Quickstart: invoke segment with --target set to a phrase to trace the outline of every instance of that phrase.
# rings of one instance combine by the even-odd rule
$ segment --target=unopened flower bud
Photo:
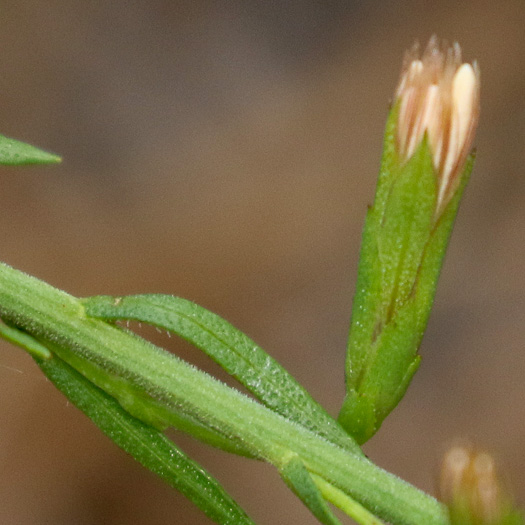
[[[456,44],[444,51],[438,46],[437,39],[432,37],[421,59],[417,58],[415,49],[407,54],[401,77],[396,93],[396,98],[399,102],[399,116],[397,130],[397,146],[401,159],[406,160],[410,159],[422,141],[426,133],[438,181],[438,200],[436,208],[438,214],[446,205],[459,185],[459,177],[471,148],[479,116],[479,71],[476,64],[461,63],[461,48]]]
[[[479,113],[479,74],[476,65],[462,64],[460,50],[457,44],[445,51],[438,47],[436,39],[432,39],[420,59],[413,50],[407,56],[396,94],[396,99],[387,119],[384,147],[379,178],[373,205],[369,208],[364,229],[348,346],[346,373],[347,393],[338,420],[359,443],[364,443],[378,430],[382,422],[402,398],[420,362],[419,348],[430,312],[443,259],[461,197],[470,175],[474,160],[469,155]]]
[[[498,474],[495,462],[491,455],[482,451],[477,451],[467,446],[455,446],[445,454],[442,465],[439,483],[439,491],[440,499],[448,506],[452,524],[473,523],[477,525],[500,525],[513,514],[511,501]]]

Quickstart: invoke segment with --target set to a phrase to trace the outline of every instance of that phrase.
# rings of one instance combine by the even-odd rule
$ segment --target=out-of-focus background
[[[299,0],[283,2],[179,0],[50,1],[7,1],[2,3],[0,22],[0,132],[62,154],[65,162],[56,168],[1,169],[1,259],[76,295],[162,292],[183,296],[217,312],[250,335],[282,363],[335,415],[342,401],[344,353],[364,214],[373,197],[385,119],[404,53],[416,39],[424,44],[433,33],[462,45],[466,60],[478,59],[482,73],[482,107],[476,167],[460,211],[422,350],[423,363],[404,400],[366,447],[367,454],[379,464],[429,492],[433,490],[436,465],[446,445],[463,436],[495,451],[506,467],[518,500],[525,504],[525,326],[523,322],[525,306],[525,4],[522,0],[422,1],[345,1]],[[0,350],[0,521],[4,525],[210,524],[200,512],[119,450],[58,394],[23,352],[2,342]],[[280,482],[273,468],[220,453],[178,437],[183,447],[215,473],[258,524],[315,524],[313,518]],[[172,338],[156,340],[207,370],[215,371],[198,352]]]

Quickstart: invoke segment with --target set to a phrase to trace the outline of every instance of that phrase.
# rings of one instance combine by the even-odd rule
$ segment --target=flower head
[[[440,499],[448,506],[451,513],[452,523],[473,523],[481,525],[496,525],[502,523],[505,517],[512,513],[512,504],[499,475],[495,462],[491,455],[483,451],[478,451],[468,446],[454,446],[444,455],[439,483]]]
[[[438,178],[438,196],[437,209],[442,211],[459,185],[459,177],[472,144],[479,116],[479,93],[480,77],[476,63],[470,64],[461,62],[461,50],[457,43],[445,50],[439,47],[436,37],[432,37],[421,58],[417,58],[417,47],[407,54],[396,94],[400,104],[397,131],[397,148],[402,159],[407,160],[413,155],[426,133],[434,165]]]

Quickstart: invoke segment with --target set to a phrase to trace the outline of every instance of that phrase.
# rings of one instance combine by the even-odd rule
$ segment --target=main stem
[[[43,342],[49,341],[59,357],[78,369],[79,357],[128,381],[168,407],[183,411],[244,444],[258,456],[279,467],[292,451],[300,457],[308,470],[355,499],[376,515],[392,523],[402,525],[449,525],[447,513],[443,506],[433,498],[373,464],[367,459],[344,450],[312,432],[286,419],[168,353],[108,323],[87,317],[79,300],[15,269],[0,263],[0,317]],[[102,389],[108,386],[95,375],[87,378]],[[118,392],[107,391],[111,395],[117,396]]]

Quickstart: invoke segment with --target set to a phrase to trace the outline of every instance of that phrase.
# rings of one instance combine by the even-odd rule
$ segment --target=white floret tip
[[[479,115],[479,71],[476,64],[461,63],[461,52],[458,43],[443,51],[438,45],[437,40],[434,36],[430,41],[422,57],[417,59],[417,48],[407,54],[399,83],[396,92],[396,98],[399,102],[399,115],[397,129],[397,146],[400,157],[404,161],[410,159],[422,141],[426,132],[438,181],[437,215],[441,212],[447,204],[459,185],[459,178],[472,145]]]

